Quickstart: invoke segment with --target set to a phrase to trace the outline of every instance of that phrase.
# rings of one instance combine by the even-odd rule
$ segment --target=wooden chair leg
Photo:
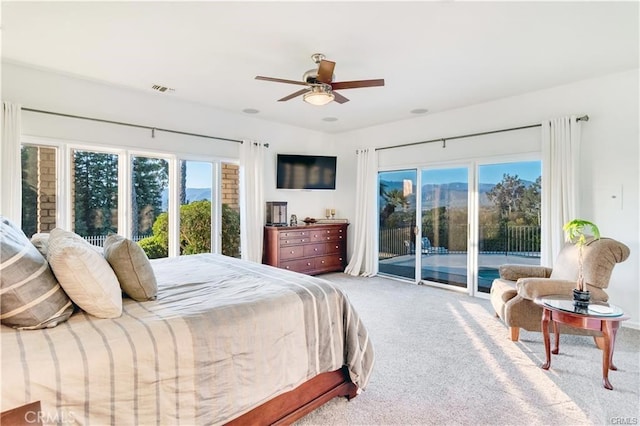
[[[519,327],[509,327],[511,340],[515,342],[519,340],[519,331],[520,331]]]
[[[602,336],[594,336],[594,341],[596,345],[600,350],[604,350],[604,337]]]

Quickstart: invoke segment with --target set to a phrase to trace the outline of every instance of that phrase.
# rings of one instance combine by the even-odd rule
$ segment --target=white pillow
[[[85,311],[90,314],[100,318],[115,318],[120,316],[122,312],[122,298],[120,286],[117,277],[107,261],[85,240],[75,233],[56,228],[50,234],[47,255],[47,259],[58,281],[72,301]]]

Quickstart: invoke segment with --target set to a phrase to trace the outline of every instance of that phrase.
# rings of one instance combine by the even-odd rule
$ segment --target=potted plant
[[[578,308],[586,309],[590,300],[590,296],[583,274],[583,249],[587,242],[587,236],[593,235],[594,239],[600,239],[600,232],[598,227],[592,222],[580,219],[575,219],[566,223],[563,227],[568,239],[578,247],[579,256],[578,271],[578,276],[575,289],[573,291],[574,301],[574,305]]]

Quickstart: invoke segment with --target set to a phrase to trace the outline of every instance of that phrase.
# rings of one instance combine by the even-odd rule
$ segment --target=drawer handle
[[[344,259],[340,257],[339,260],[342,261]]]
[[[290,250],[290,254],[294,254],[294,253],[293,249],[291,252]]]
[[[316,234],[313,236],[316,238],[319,236]]]
[[[338,239],[342,239],[342,235],[338,237],[340,238]]]
[[[340,247],[337,245],[334,247],[337,249]]]
[[[284,267],[287,269],[290,269],[290,267],[288,266]]]
[[[328,240],[331,238],[329,237],[325,238]]]
[[[325,231],[328,233],[330,233],[330,230]]]
[[[323,264],[326,262],[323,260],[320,262]]]
[[[311,262],[310,264],[308,261],[307,266],[311,266]]]
[[[318,249],[319,248],[314,248],[314,252],[315,250],[317,253]]]
[[[290,242],[287,240],[284,242],[287,244]]]

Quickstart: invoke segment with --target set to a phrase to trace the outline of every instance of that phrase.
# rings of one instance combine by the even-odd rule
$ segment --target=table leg
[[[553,321],[552,322],[553,326],[553,330],[555,338],[555,346],[553,350],[552,351],[553,354],[558,354],[559,352],[559,335],[558,326],[557,322]]]
[[[551,358],[550,347],[549,328],[548,328],[551,315],[551,311],[549,309],[543,308],[543,313],[541,322],[541,326],[543,334],[543,339],[545,348],[546,362],[540,367],[546,370],[550,368],[550,362]]]
[[[613,351],[612,346],[612,340],[611,338],[614,333],[612,327],[611,321],[601,320],[601,329],[604,337],[603,360],[602,370],[603,376],[603,384],[606,389],[612,390],[614,388],[609,381],[608,376],[608,372],[611,365],[612,355]]]

